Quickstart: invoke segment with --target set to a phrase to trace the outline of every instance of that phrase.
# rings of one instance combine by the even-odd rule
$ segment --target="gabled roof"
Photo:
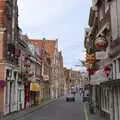
[[[43,47],[41,48],[45,49],[46,52],[51,56],[55,55],[54,54],[57,42],[56,40],[48,40],[34,39],[29,39],[32,44],[36,46]]]

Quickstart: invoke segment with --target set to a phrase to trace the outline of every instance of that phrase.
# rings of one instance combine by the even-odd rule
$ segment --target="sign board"
[[[96,58],[97,60],[101,60],[106,58],[106,52],[102,51],[98,52],[96,52]]]
[[[96,85],[94,84],[99,84],[104,81],[106,81],[106,77],[104,73],[104,70],[102,69],[98,71],[95,71],[97,72],[93,75],[91,75],[90,84]]]

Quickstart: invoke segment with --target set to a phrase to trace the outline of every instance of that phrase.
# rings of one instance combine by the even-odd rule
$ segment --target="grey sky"
[[[89,12],[91,2],[90,1],[92,0],[33,0],[18,0],[19,10],[19,22],[20,26],[25,34],[27,34],[31,38],[40,39],[44,37],[50,39],[54,39],[58,38],[59,40],[59,49],[62,50],[64,59],[64,64],[69,68],[74,67],[75,64],[79,64],[78,58],[79,59],[83,59],[84,49],[83,41],[84,39],[84,28],[87,27],[88,22]]]

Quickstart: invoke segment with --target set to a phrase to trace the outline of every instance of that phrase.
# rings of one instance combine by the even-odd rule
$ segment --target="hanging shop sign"
[[[106,49],[108,44],[105,38],[106,37],[98,37],[95,42],[95,44],[96,48],[101,50]]]
[[[86,54],[86,63],[93,64],[96,62],[96,57],[95,53],[90,53],[92,54]]]
[[[105,76],[108,77],[110,74],[111,70],[110,66],[106,66],[104,69]]]
[[[94,69],[90,68],[87,69],[89,75],[91,75],[95,73]]]
[[[101,60],[106,58],[106,52],[102,51],[98,52],[96,52],[96,60]]]
[[[96,74],[91,75],[90,80],[90,84],[94,85],[97,84],[99,85],[100,83],[106,81],[106,78],[104,74],[104,69],[99,69],[99,70],[94,73]]]

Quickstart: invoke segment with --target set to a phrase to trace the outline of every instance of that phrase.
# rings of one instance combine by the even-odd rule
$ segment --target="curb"
[[[85,103],[83,105],[84,108],[85,120],[90,120],[88,118],[88,114]]]
[[[4,120],[17,120],[20,118],[27,116],[28,114],[30,114],[36,111],[39,109],[43,108],[43,107],[47,106],[48,104],[51,104],[54,102],[58,99],[50,100],[51,101],[43,102],[41,105],[36,106],[35,108],[31,108],[27,112],[26,111],[19,111],[24,113],[18,116],[14,116],[14,115],[12,116],[12,115],[9,117],[9,115],[4,117]],[[19,112],[18,113],[19,113]],[[17,114],[17,113],[16,113]],[[14,117],[13,117],[14,116]]]

